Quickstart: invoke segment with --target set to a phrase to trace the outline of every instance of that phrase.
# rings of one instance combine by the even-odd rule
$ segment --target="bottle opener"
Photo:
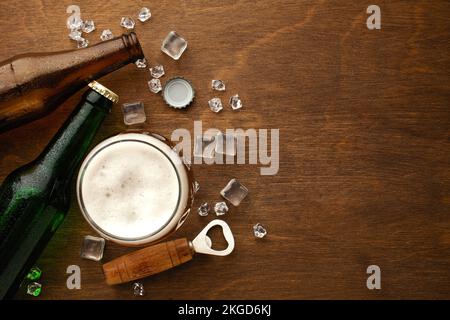
[[[200,253],[212,255],[223,256],[229,255],[234,249],[234,237],[227,223],[217,219],[210,222],[197,236],[192,242],[186,238],[182,238],[157,244],[122,256],[103,265],[103,270],[107,284],[111,285],[118,284],[142,278],[159,273],[189,261],[193,258],[194,253]],[[228,244],[227,248],[223,250],[216,250],[212,249],[212,240],[207,236],[208,230],[217,225],[222,227],[223,234]]]

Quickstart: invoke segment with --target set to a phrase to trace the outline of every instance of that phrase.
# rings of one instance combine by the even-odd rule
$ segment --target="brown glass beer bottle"
[[[110,40],[99,43],[88,48],[51,53],[39,53],[20,55],[0,63],[0,133],[41,117],[51,112],[65,100],[93,80],[97,79],[121,67],[144,57],[140,44],[135,33],[132,32]]]

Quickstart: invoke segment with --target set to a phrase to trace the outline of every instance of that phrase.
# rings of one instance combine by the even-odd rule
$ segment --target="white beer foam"
[[[119,238],[132,239],[143,237],[155,233],[168,223],[176,210],[180,195],[180,186],[176,169],[166,155],[156,148],[141,141],[123,141],[112,144],[98,152],[90,161],[85,171],[81,188],[84,207],[90,218],[96,225],[107,233]]]

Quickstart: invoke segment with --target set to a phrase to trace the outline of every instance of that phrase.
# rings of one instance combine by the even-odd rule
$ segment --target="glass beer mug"
[[[173,149],[168,140],[161,136],[145,132],[138,132],[134,131],[122,133],[107,139],[96,146],[87,156],[81,166],[79,171],[76,188],[78,203],[83,215],[88,222],[102,237],[122,245],[131,246],[142,246],[156,242],[168,236],[181,226],[190,212],[194,198],[194,182],[191,170]]]

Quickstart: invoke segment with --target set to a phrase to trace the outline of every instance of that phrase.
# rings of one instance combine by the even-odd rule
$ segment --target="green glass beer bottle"
[[[6,178],[0,188],[0,299],[11,298],[55,231],[63,220],[69,208],[69,202],[70,182],[78,165],[87,152],[95,134],[105,117],[110,111],[113,103],[118,101],[118,96],[100,84],[94,81],[89,84],[90,89],[85,92],[82,99],[69,118],[41,154],[34,161],[15,170]]]

